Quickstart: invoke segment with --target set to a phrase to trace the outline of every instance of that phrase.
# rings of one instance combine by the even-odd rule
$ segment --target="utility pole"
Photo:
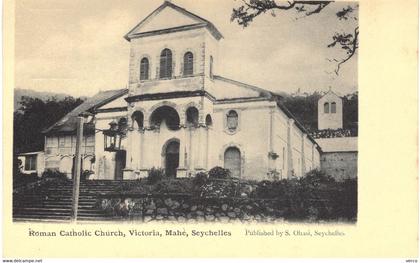
[[[79,198],[81,170],[81,153],[82,149],[83,131],[84,117],[78,115],[77,120],[77,127],[76,146],[75,159],[73,173],[73,187],[72,204],[72,208],[71,221],[76,222],[77,220]]]

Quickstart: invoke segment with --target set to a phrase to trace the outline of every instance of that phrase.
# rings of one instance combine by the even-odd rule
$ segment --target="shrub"
[[[357,179],[347,179],[340,183],[341,187],[340,196],[336,199],[337,203],[337,213],[340,217],[345,218],[351,220],[355,220],[357,216],[357,206],[358,208],[357,199]]]
[[[200,172],[196,174],[193,180],[193,185],[197,187],[201,187],[203,185],[207,182],[207,174],[204,172]]]
[[[14,176],[13,179],[13,186],[14,188],[17,187],[35,182],[39,180],[39,178],[36,173],[31,173],[33,174],[19,174]]]
[[[211,169],[208,174],[210,179],[225,179],[230,178],[230,171],[227,169],[221,168],[223,167],[216,166]]]
[[[63,173],[55,169],[48,169],[43,172],[42,176],[43,180],[45,178],[55,178],[59,179],[66,180],[68,179],[65,173]]]
[[[156,168],[154,167],[148,171],[148,173],[147,182],[150,184],[154,184],[160,181],[165,177],[165,173],[164,169],[160,168]]]
[[[14,155],[13,162],[13,176],[16,177],[20,177],[22,174],[21,168],[22,166],[22,160],[19,159],[15,156]]]
[[[290,181],[284,179],[279,181],[274,181],[264,180],[258,183],[256,188],[255,191],[255,195],[259,198],[269,198],[267,199],[279,198],[277,199],[285,198],[285,192],[288,187],[289,187]]]
[[[158,182],[157,183],[153,188],[152,191],[154,193],[169,194],[173,193],[182,194],[188,194],[192,192],[193,185],[191,179],[182,180],[176,179],[170,179],[166,180],[162,180]]]
[[[276,200],[278,210],[284,210],[283,217],[290,220],[304,220],[308,219],[315,220],[327,220],[343,218],[350,220],[355,220],[357,215],[357,180],[353,179],[339,182],[319,171],[314,170],[307,173],[303,178],[284,179],[279,181],[269,181],[267,180],[259,182],[254,192],[252,193],[254,197],[259,198]]]
[[[238,181],[234,180],[209,180],[202,186],[201,186],[198,194],[203,197],[214,198],[224,198],[237,197],[238,191],[240,187],[240,185]]]
[[[311,170],[303,177],[300,180],[302,184],[306,184],[309,186],[317,187],[334,184],[336,182],[334,178],[318,170]]]

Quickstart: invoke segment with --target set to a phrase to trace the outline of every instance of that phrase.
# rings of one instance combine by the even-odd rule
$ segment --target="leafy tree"
[[[44,101],[38,98],[34,98],[25,96],[22,95],[19,109],[14,112],[14,135],[13,139],[14,143],[14,149],[15,153],[42,150],[44,142],[44,135],[40,132],[44,129],[52,125],[84,101],[79,98],[77,99],[69,96],[61,100],[58,100],[54,97]]]
[[[354,93],[344,97],[343,100],[343,128],[346,129],[357,129],[358,125],[358,93],[356,92]]]
[[[305,1],[291,0],[287,1],[273,0],[241,0],[242,4],[238,7],[233,9],[231,19],[231,21],[237,21],[240,26],[246,27],[257,17],[268,12],[273,16],[276,16],[276,11],[283,11],[294,10],[296,13],[301,14],[305,17],[317,14],[323,11],[327,6],[332,5],[335,1]],[[333,71],[338,75],[342,65],[349,60],[356,54],[359,44],[358,40],[359,34],[358,18],[357,14],[358,8],[358,4],[350,4],[340,10],[336,11],[335,15],[339,21],[344,21],[354,23],[354,30],[351,32],[336,32],[332,37],[332,42],[326,45],[329,48],[339,47],[344,52],[344,56],[340,58],[327,59],[337,64],[336,69]]]
[[[318,92],[314,92],[314,93],[306,96],[300,95],[295,95],[289,96],[284,98],[283,103],[288,109],[304,127],[310,131],[317,130],[317,123],[318,115],[317,117],[318,111],[317,109],[318,105],[318,100],[321,98],[322,94]]]
[[[293,95],[285,97],[282,102],[288,109],[304,127],[310,131],[318,131],[318,101],[322,95],[322,94],[318,92],[313,93],[308,95]],[[357,92],[350,94],[343,97],[343,129],[357,129],[358,121],[358,94]]]

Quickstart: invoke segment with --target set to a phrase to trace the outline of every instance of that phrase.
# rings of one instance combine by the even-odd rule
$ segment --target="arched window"
[[[133,113],[132,117],[133,123],[135,128],[139,128],[140,129],[144,127],[144,116],[142,112],[141,111],[137,111]]]
[[[230,171],[232,176],[235,177],[240,177],[241,173],[241,155],[240,150],[236,147],[230,147],[228,148],[227,148],[224,154],[224,168],[229,170]]]
[[[232,110],[230,110],[227,115],[227,128],[231,131],[235,131],[237,129],[238,125],[238,115],[236,111]]]
[[[172,53],[169,49],[165,48],[167,49],[162,50],[160,58],[160,78],[170,78],[172,75]]]
[[[128,127],[128,121],[126,117],[123,117],[119,119],[118,122],[118,130],[122,132],[125,132]]]
[[[206,117],[205,122],[206,120],[206,125],[207,127],[211,127],[212,125],[212,118],[210,114],[209,113]]]
[[[140,80],[147,80],[149,77],[149,60],[146,58],[142,58],[140,64]]]
[[[189,76],[193,75],[193,54],[190,52],[186,52],[184,55],[184,60],[183,75],[185,76]]]
[[[331,105],[331,113],[336,113],[336,102],[332,102]]]
[[[187,125],[191,127],[192,126],[194,127],[198,125],[199,113],[197,109],[198,108],[193,107],[189,107],[186,112],[186,121]]]
[[[154,110],[152,114],[151,115],[149,122],[150,122],[150,126],[154,128],[160,128],[162,124],[165,124],[168,129],[171,130],[177,130],[179,129],[180,119],[178,114],[176,110],[173,108],[169,106],[164,105]]]
[[[210,60],[209,71],[210,78],[213,78],[213,58],[214,57],[210,56]]]
[[[327,102],[325,103],[324,104],[324,113],[329,113],[329,103]]]

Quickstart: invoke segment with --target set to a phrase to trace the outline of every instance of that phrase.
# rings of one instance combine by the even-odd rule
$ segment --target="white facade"
[[[73,162],[76,150],[76,136],[69,134],[55,134],[51,135],[47,135],[45,138],[45,155],[43,159],[45,163],[43,167],[46,170],[56,170],[65,174],[68,178],[72,177]],[[82,153],[82,170],[93,170],[94,165],[93,160],[94,160],[95,146],[95,139],[93,135],[87,135],[83,137],[81,155]]]
[[[289,178],[293,176],[302,176],[305,172],[320,167],[319,148],[316,143],[292,117],[282,109],[275,94],[249,85],[218,76],[216,66],[220,61],[217,50],[221,35],[211,23],[178,7],[171,3],[166,2],[127,34],[126,39],[130,41],[129,93],[124,99],[120,98],[97,109],[96,129],[107,129],[109,122],[127,118],[128,127],[120,152],[105,152],[103,133],[95,133],[95,154],[96,158],[94,179],[134,179],[147,176],[147,171],[154,167],[165,169],[168,174],[178,177],[193,176],[196,172],[208,170],[218,165],[230,169],[233,175],[243,178],[260,180],[273,178],[274,173],[280,178]],[[192,71],[186,74],[185,56],[188,51],[192,54]]]
[[[333,92],[330,89],[324,96],[319,99],[318,104],[318,130],[331,129],[343,129],[343,103],[341,98]]]
[[[24,153],[18,154],[17,158],[21,161],[21,165],[19,168],[22,174],[30,175],[31,174],[35,174],[40,177],[42,174],[44,170],[44,166],[45,162],[44,157],[44,152],[27,152],[29,153]]]

